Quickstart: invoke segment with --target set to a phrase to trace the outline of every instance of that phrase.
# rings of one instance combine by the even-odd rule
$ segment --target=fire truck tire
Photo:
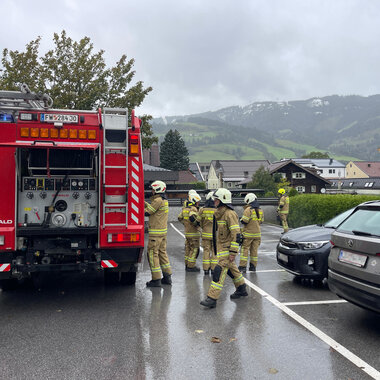
[[[105,285],[114,285],[118,284],[119,280],[119,272],[115,271],[105,270],[104,273],[104,277]]]
[[[121,272],[120,277],[120,283],[123,285],[134,285],[136,281],[136,272]]]
[[[17,279],[6,279],[4,280],[0,280],[0,288],[4,291],[12,290],[16,288],[18,284],[18,283]]]

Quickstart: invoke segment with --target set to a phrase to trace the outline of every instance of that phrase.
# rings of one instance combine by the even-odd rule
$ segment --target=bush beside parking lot
[[[290,210],[288,220],[290,227],[294,228],[312,224],[322,224],[337,215],[359,204],[367,201],[380,199],[380,195],[363,195],[341,194],[330,195],[320,194],[303,194],[290,198]]]

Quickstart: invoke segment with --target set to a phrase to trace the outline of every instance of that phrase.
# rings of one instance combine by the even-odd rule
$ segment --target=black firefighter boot
[[[214,299],[207,296],[208,297],[204,300],[200,302],[200,304],[206,307],[211,308],[215,308],[216,306],[217,301]]]
[[[200,272],[200,268],[195,266],[190,268],[188,267],[187,266],[186,271],[189,272]]]
[[[256,270],[256,268],[254,264],[250,263],[249,267],[249,271],[251,271],[255,272]]]
[[[172,281],[171,276],[170,274],[163,273],[163,278],[161,280],[161,284],[172,285]]]
[[[246,290],[246,284],[245,284],[238,286],[236,290],[233,294],[230,295],[230,299],[237,299],[243,296],[248,296],[248,294]]]
[[[161,279],[156,279],[158,280],[152,280],[146,283],[146,286],[149,287],[161,287]]]
[[[241,273],[246,273],[246,266],[239,266],[238,269]]]

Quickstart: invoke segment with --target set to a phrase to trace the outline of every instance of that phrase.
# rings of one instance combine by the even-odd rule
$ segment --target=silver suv
[[[374,201],[361,204],[355,210],[346,220],[341,223],[331,236],[331,240],[332,246],[328,260],[328,283],[331,290],[339,296],[357,305],[380,313],[380,201]]]

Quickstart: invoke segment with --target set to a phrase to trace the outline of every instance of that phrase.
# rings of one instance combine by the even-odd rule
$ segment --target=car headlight
[[[320,248],[329,242],[330,241],[316,241],[314,242],[299,242],[297,243],[300,248],[302,249],[309,250],[314,249],[318,249]]]

